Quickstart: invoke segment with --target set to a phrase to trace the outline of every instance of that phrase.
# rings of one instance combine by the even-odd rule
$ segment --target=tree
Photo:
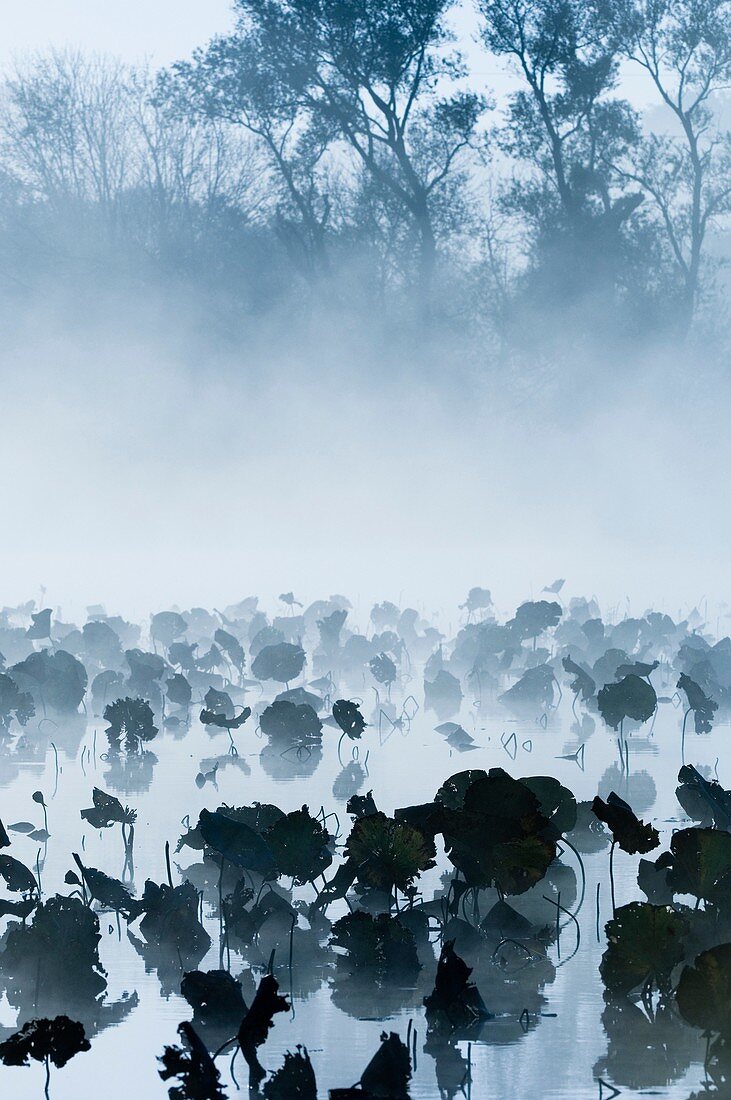
[[[227,38],[216,38],[204,49],[195,50],[191,62],[180,62],[158,76],[156,102],[182,114],[190,125],[197,116],[244,128],[260,142],[269,159],[279,191],[276,213],[277,230],[290,255],[305,274],[328,271],[327,239],[332,213],[326,158],[332,135],[327,129],[314,126],[290,92],[282,85],[265,36],[260,29],[252,26]]]
[[[558,290],[584,294],[613,288],[616,282],[620,232],[643,199],[640,190],[629,191],[614,165],[638,139],[636,117],[628,103],[611,95],[617,82],[616,52],[609,35],[603,34],[588,5],[579,0],[479,0],[482,39],[492,54],[512,60],[524,86],[510,96],[507,121],[500,134],[503,151],[528,166],[529,176],[516,181],[510,196],[511,204],[522,211],[533,228],[534,240],[549,260],[558,251],[557,263],[550,266],[552,280],[560,269],[569,282]]]
[[[293,190],[285,149],[288,140],[299,156],[309,149],[310,166],[320,163],[324,150],[336,140],[344,145],[385,193],[395,198],[416,229],[419,245],[419,283],[426,292],[431,282],[438,247],[433,205],[454,171],[460,155],[469,143],[484,103],[479,96],[466,91],[443,96],[440,89],[463,72],[459,56],[446,50],[450,37],[443,20],[451,0],[359,0],[346,4],[335,0],[235,0],[238,20],[234,35],[213,41],[207,50],[195,55],[192,67],[177,66],[177,72],[189,79],[209,113],[225,112],[259,134],[267,144],[302,214],[310,218],[310,210],[303,210],[301,185]],[[269,130],[273,121],[277,127],[276,135]]]
[[[672,113],[678,133],[652,134],[644,139],[624,176],[639,183],[656,206],[681,282],[680,325],[685,332],[690,328],[698,301],[708,228],[731,209],[731,133],[714,119],[713,96],[731,80],[731,3],[727,0],[615,0],[602,11],[608,11],[619,51],[646,72],[665,107]]]
[[[111,59],[64,51],[20,60],[3,83],[0,122],[0,199],[5,198],[18,256],[15,262],[21,270],[33,261],[34,245],[42,262],[68,263],[75,273],[85,264],[97,274],[101,264],[112,273],[126,263],[135,272],[161,264],[189,274],[198,259],[207,279],[228,267],[228,275],[243,264],[234,246],[255,238],[266,199],[266,171],[252,139],[224,122],[203,117],[186,119],[153,97],[154,83],[146,68],[134,68]]]
[[[121,192],[130,181],[134,158],[130,121],[130,86],[122,63],[69,51],[51,51],[47,56],[36,56],[15,65],[4,85],[5,110],[2,116],[2,137],[11,154],[15,170],[38,197],[42,197],[56,210],[65,214],[92,203],[105,227],[112,228],[117,220]]]
[[[243,224],[255,225],[266,205],[267,171],[253,142],[225,122],[203,117],[183,118],[170,102],[158,97],[156,83],[147,71],[138,69],[129,74],[135,93],[132,107],[133,125],[138,155],[134,194],[130,199],[141,242],[153,252],[164,255],[173,249],[178,260],[181,246],[191,250],[193,243],[204,233],[213,233],[230,212]]]

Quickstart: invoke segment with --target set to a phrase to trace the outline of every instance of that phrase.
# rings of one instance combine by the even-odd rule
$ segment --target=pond
[[[327,880],[343,859],[344,845],[354,820],[345,807],[351,795],[372,791],[377,808],[392,816],[396,809],[430,802],[446,778],[465,769],[503,769],[512,777],[552,776],[584,803],[614,791],[661,835],[653,860],[688,821],[676,797],[677,776],[683,760],[724,784],[731,781],[724,753],[729,727],[720,719],[708,733],[696,733],[691,718],[681,739],[686,700],[677,690],[677,649],[657,653],[661,663],[650,676],[660,701],[650,721],[624,724],[624,749],[592,703],[575,700],[558,657],[572,648],[548,632],[536,651],[527,641],[496,685],[462,674],[460,701],[424,699],[424,665],[436,650],[425,643],[400,657],[397,680],[388,688],[367,667],[338,669],[338,650],[325,651],[310,618],[301,639],[309,662],[287,689],[319,683],[324,721],[337,697],[357,701],[368,725],[356,741],[326,721],[320,738],[287,745],[262,733],[258,719],[285,684],[252,678],[244,617],[237,622],[247,644],[247,680],[219,668],[188,671],[194,700],[183,708],[149,694],[159,732],[133,748],[110,743],[103,699],[87,690],[84,704],[72,715],[40,707],[23,728],[14,722],[0,743],[1,812],[11,843],[8,852],[39,875],[43,899],[73,893],[79,866],[102,869],[140,896],[146,879],[167,881],[166,841],[174,885],[188,878],[201,893],[200,915],[211,945],[192,959],[153,951],[136,922],[94,903],[100,924],[99,952],[107,983],[95,1003],[68,1007],[68,990],[51,987],[40,973],[34,988],[6,989],[0,1007],[3,1039],[31,1017],[65,1012],[83,1021],[92,1047],[51,1074],[50,1095],[57,1100],[103,1095],[110,1100],[167,1095],[158,1059],[166,1045],[178,1044],[177,1024],[194,1016],[179,987],[184,971],[226,968],[240,980],[247,1005],[274,949],[273,971],[292,1008],[278,1014],[258,1057],[269,1073],[281,1066],[285,1052],[307,1047],[321,1095],[356,1084],[385,1032],[396,1032],[415,1053],[409,1095],[415,1099],[443,1096],[575,1098],[649,1094],[684,1099],[703,1088],[706,1042],[674,1013],[654,1016],[636,997],[606,1004],[599,969],[612,910],[608,835],[581,856],[559,841],[559,857],[533,889],[506,901],[544,933],[540,946],[525,947],[521,933],[456,946],[474,969],[472,976],[492,1017],[467,1036],[429,1036],[423,1001],[433,988],[440,945],[438,924],[430,919],[429,943],[419,945],[420,970],[380,980],[369,970],[351,974],[305,916],[323,882],[295,886],[283,878],[275,891],[301,904],[293,936],[266,927],[247,945],[226,934],[217,904],[241,875],[232,865],[203,860],[201,851],[177,843],[204,810],[271,802],[287,814],[307,805],[337,840]],[[541,662],[554,669],[558,683],[553,703],[522,706],[518,715],[498,697],[526,669]],[[95,829],[79,812],[91,806],[94,787],[117,797],[136,811],[131,849],[118,826]],[[250,706],[253,714],[233,731],[199,721],[206,685],[229,691],[236,704]],[[639,856],[615,849],[615,906],[646,899],[637,884]],[[454,871],[437,836],[437,864],[420,876],[414,906],[443,896]],[[43,1069],[0,1068],[5,1094],[21,1100],[43,1095]],[[247,1089],[247,1065],[228,1051],[216,1058],[228,1096]],[[457,919],[477,925],[498,899],[494,889],[464,898]],[[353,892],[326,907],[332,923],[355,905]],[[213,1050],[229,1035],[212,1027],[208,1037]],[[48,839],[21,831],[25,822],[41,830],[47,822]],[[86,660],[90,681],[105,663]],[[451,666],[449,637],[438,659]],[[112,683],[107,698],[132,694]],[[410,909],[404,893],[395,902],[401,912]],[[206,642],[207,627],[187,635]],[[6,653],[8,669],[21,658]],[[140,648],[153,649],[143,633]],[[49,651],[65,648],[60,637]]]

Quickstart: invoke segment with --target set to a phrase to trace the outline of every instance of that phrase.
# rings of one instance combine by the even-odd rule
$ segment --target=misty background
[[[427,608],[452,607],[472,584],[487,584],[507,609],[564,575],[572,588],[634,611],[721,602],[726,592],[728,409],[731,9],[727,3],[674,3],[484,0],[478,6],[425,2],[322,5],[316,21],[311,3],[130,3],[123,8],[80,1],[23,3],[5,0],[0,51],[0,324],[3,603],[38,595],[70,615],[95,602],[135,616],[175,603],[220,606],[253,591],[269,597],[292,587],[302,600],[341,590],[355,600],[386,598]]]

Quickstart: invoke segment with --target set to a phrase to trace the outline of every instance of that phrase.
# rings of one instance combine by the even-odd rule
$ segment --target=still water
[[[516,722],[497,702],[465,700],[458,720],[475,740],[473,750],[455,753],[435,729],[441,718],[425,708],[417,679],[405,688],[421,705],[412,720],[402,715],[402,698],[394,691],[390,713],[404,718],[394,726],[382,715],[371,688],[361,687],[363,710],[370,723],[351,761],[351,742],[338,749],[338,730],[324,726],[322,758],[270,753],[255,726],[256,715],[272,695],[248,694],[256,713],[236,735],[239,756],[230,755],[228,733],[200,725],[193,707],[189,729],[162,730],[126,774],[108,758],[104,722],[90,713],[60,724],[32,719],[22,736],[4,744],[0,758],[1,817],[6,824],[30,820],[42,826],[42,809],[30,797],[39,789],[47,799],[49,839],[46,847],[13,832],[11,853],[31,866],[40,860],[44,895],[70,891],[63,881],[75,851],[89,864],[121,878],[125,853],[118,828],[95,831],[80,819],[79,809],[90,805],[94,785],[116,794],[138,811],[134,847],[134,884],[140,892],[146,877],[165,881],[165,840],[174,848],[188,818],[194,824],[201,808],[272,801],[288,812],[304,805],[336,813],[346,836],[350,825],[344,803],[355,790],[372,790],[379,808],[390,814],[397,807],[430,800],[446,777],[465,768],[503,767],[514,776],[552,774],[583,800],[615,790],[660,831],[663,848],[684,818],[674,793],[681,756],[682,708],[678,700],[660,704],[654,723],[630,735],[629,772],[620,771],[616,738],[596,715],[577,724],[568,691],[551,714]],[[586,880],[583,905],[577,910],[580,876],[574,855],[566,850],[557,880],[562,904],[576,914],[578,925],[567,919],[546,960],[506,999],[498,993],[505,974],[521,970],[516,955],[486,961],[474,974],[488,1008],[498,1013],[472,1044],[457,1044],[463,1066],[471,1066],[471,1097],[594,1098],[618,1088],[622,1094],[684,1098],[702,1087],[704,1044],[698,1033],[679,1024],[662,1034],[640,1013],[602,1019],[604,1004],[598,969],[610,907],[607,848],[584,857]],[[280,1067],[285,1050],[307,1046],[317,1075],[319,1094],[357,1082],[384,1029],[405,1035],[410,1019],[417,1032],[412,1098],[440,1097],[436,1059],[424,1049],[426,1030],[422,1000],[433,984],[434,968],[424,967],[414,988],[379,990],[376,985],[344,982],[327,958],[298,960],[295,953],[291,982],[286,957],[274,963],[284,993],[293,993],[291,1014],[280,1014],[259,1057],[269,1071]],[[57,1100],[167,1096],[156,1062],[165,1045],[177,1042],[176,1026],[192,1012],[177,990],[179,978],[150,971],[114,915],[102,914],[100,955],[108,976],[108,989],[91,1036],[92,1048],[52,1074],[51,1096]],[[710,768],[725,786],[731,785],[722,750],[729,728],[718,724],[710,735],[685,734],[685,761]],[[30,1068],[0,1068],[2,1095],[21,1100],[43,1096],[43,1069],[34,1063]],[[644,898],[636,884],[637,858],[616,852],[616,905]],[[219,967],[218,917],[206,902],[203,919],[213,942],[199,969]],[[253,985],[249,963],[233,952],[230,963],[249,1003]],[[426,900],[449,864],[440,850],[439,866],[421,879]],[[17,1015],[5,998],[0,1005],[0,1025],[5,1036],[17,1025]],[[196,786],[195,776],[218,759],[217,788]],[[173,858],[173,876],[195,862],[196,853],[186,849]],[[237,1095],[226,1055],[218,1060],[228,1094]],[[233,1069],[239,1087],[246,1092],[246,1068],[240,1057]],[[656,675],[658,694],[672,694],[659,669]],[[555,920],[555,906],[544,902],[542,915]],[[583,743],[583,758],[565,760]],[[346,911],[333,905],[331,920]],[[540,896],[553,889],[543,882]]]

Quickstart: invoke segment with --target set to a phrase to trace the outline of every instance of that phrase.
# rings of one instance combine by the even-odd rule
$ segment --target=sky
[[[7,514],[19,517],[9,538],[0,540],[1,603],[21,601],[45,585],[49,603],[76,612],[89,601],[137,615],[173,602],[221,605],[255,591],[272,594],[294,587],[306,600],[335,589],[363,599],[379,597],[454,606],[472,584],[492,585],[507,608],[561,575],[569,576],[571,592],[600,593],[608,602],[671,607],[723,591],[727,564],[717,549],[731,539],[731,519],[721,517],[714,541],[699,540],[680,501],[696,499],[697,485],[706,483],[709,502],[719,498],[731,447],[722,417],[702,449],[678,447],[687,428],[675,409],[660,417],[656,395],[673,391],[663,373],[625,402],[566,432],[566,424],[538,431],[531,421],[497,425],[493,398],[472,406],[467,398],[445,412],[444,394],[393,393],[382,401],[375,386],[344,393],[340,376],[328,381],[322,363],[334,354],[328,334],[298,357],[312,372],[282,362],[271,367],[274,390],[255,396],[230,377],[247,378],[246,362],[231,363],[229,377],[190,381],[162,331],[135,344],[128,333],[56,331],[40,315],[19,343],[3,352],[9,368],[3,399],[33,411],[31,438],[21,417],[0,432],[0,468],[22,471],[5,486]],[[0,68],[16,53],[69,46],[164,66],[231,25],[229,0],[0,0]],[[471,58],[478,81],[497,89],[505,79],[496,64],[473,44]],[[322,393],[296,390],[298,376],[322,375]],[[220,449],[200,429],[208,415],[228,444]],[[468,45],[476,23],[464,8],[461,25]],[[649,476],[654,521],[647,525]]]
[[[225,33],[232,23],[232,0],[126,0],[123,4],[109,0],[0,0],[0,67],[7,65],[16,54],[66,47],[114,55],[128,62],[148,61],[153,67],[161,67],[186,56],[196,47],[218,33]],[[490,59],[476,40],[477,20],[472,3],[458,4],[453,17],[453,23],[468,62],[473,82],[483,90],[500,94],[513,84],[505,67]],[[631,66],[622,75],[623,93],[638,107],[654,105],[654,97],[641,73]]]
[[[110,0],[3,0],[0,4],[0,62],[5,63],[13,53],[68,46],[117,55],[132,62],[146,57],[153,63],[163,65],[185,55],[212,35],[227,29],[231,20],[229,0],[127,0],[123,3],[115,3]]]

